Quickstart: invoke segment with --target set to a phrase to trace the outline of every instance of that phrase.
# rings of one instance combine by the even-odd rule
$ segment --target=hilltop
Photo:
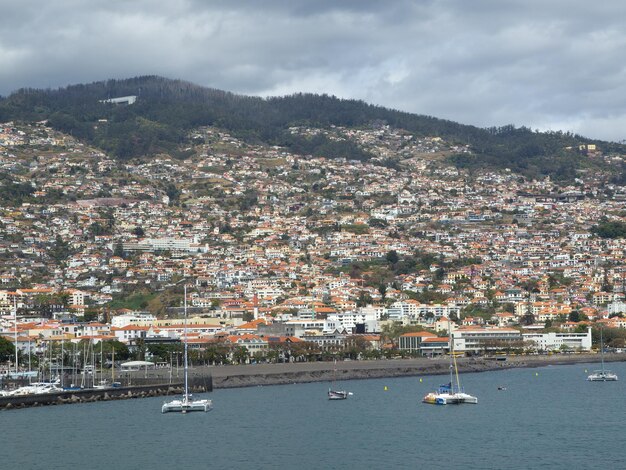
[[[263,98],[237,95],[229,92],[198,86],[191,83],[154,76],[145,76],[123,80],[110,80],[50,90],[21,89],[0,100],[0,122],[15,121],[33,122],[47,120],[52,128],[69,134],[122,160],[166,153],[178,159],[188,158],[190,145],[194,144],[192,130],[201,126],[213,126],[223,129],[248,142],[282,146],[298,154],[366,161],[374,157],[368,150],[349,138],[336,139],[324,133],[306,135],[289,131],[295,126],[328,129],[337,126],[352,128],[369,128],[386,125],[403,130],[417,137],[435,137],[443,139],[451,150],[444,155],[447,162],[468,170],[506,168],[531,178],[548,176],[556,180],[573,180],[580,172],[600,170],[616,174],[620,169],[606,164],[604,159],[593,159],[579,149],[598,148],[604,156],[626,154],[626,145],[597,141],[568,133],[556,132],[545,133],[512,126],[485,129],[428,116],[406,113],[369,104],[362,101],[340,99],[329,95],[297,94],[281,97]],[[105,100],[130,95],[138,97],[132,105],[119,105]],[[395,166],[401,160],[394,155],[380,163]]]

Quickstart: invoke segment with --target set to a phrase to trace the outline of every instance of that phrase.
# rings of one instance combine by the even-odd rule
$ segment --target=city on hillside
[[[211,364],[275,362],[443,355],[452,350],[472,356],[502,353],[573,353],[597,348],[600,329],[607,347],[620,352],[626,339],[625,188],[600,172],[580,171],[579,177],[567,182],[530,178],[509,170],[465,169],[450,165],[445,157],[471,158],[470,147],[450,144],[438,136],[423,138],[383,124],[363,128],[291,126],[290,134],[307,137],[323,134],[330,141],[351,141],[374,156],[366,161],[296,154],[283,147],[249,143],[215,127],[195,128],[189,136],[189,145],[176,158],[165,154],[148,159],[119,160],[43,123],[0,123],[0,349],[3,375],[23,371],[84,343],[115,345],[119,359],[140,359],[167,366],[174,361],[186,327],[192,362]],[[622,166],[623,155],[607,154],[590,143],[577,149],[587,160]]]

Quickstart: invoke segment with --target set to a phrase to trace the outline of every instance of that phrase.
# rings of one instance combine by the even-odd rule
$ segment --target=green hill
[[[111,80],[50,90],[22,89],[0,100],[0,123],[12,120],[33,121],[49,120],[51,126],[101,148],[121,159],[125,159],[164,152],[177,156],[185,156],[181,152],[189,131],[195,127],[207,125],[217,126],[247,140],[285,146],[298,153],[367,160],[371,155],[350,141],[337,142],[322,136],[311,138],[291,135],[287,130],[292,125],[308,125],[317,127],[340,126],[358,127],[381,123],[406,130],[418,136],[438,136],[453,144],[470,145],[474,155],[452,156],[451,161],[458,166],[469,168],[507,168],[532,177],[548,175],[556,179],[572,179],[576,174],[576,170],[590,166],[589,160],[577,151],[580,143],[595,143],[605,152],[626,153],[623,145],[597,141],[562,132],[541,133],[511,126],[485,129],[426,116],[392,110],[355,100],[346,100],[326,95],[300,94],[266,99],[239,95],[155,76],[145,76],[122,80]],[[139,96],[135,104],[124,106],[101,102],[107,99],[128,95]]]

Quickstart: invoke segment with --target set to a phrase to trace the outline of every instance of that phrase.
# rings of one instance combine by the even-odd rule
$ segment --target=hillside
[[[288,132],[289,126],[311,126],[321,128],[332,126],[361,127],[385,124],[405,130],[418,136],[438,136],[451,144],[470,145],[471,155],[448,155],[450,162],[462,168],[507,168],[530,177],[550,176],[554,179],[572,180],[580,170],[606,168],[602,160],[591,161],[577,150],[581,143],[594,143],[606,154],[626,154],[625,145],[590,140],[579,136],[560,132],[542,133],[512,126],[484,129],[427,116],[396,111],[354,100],[345,100],[325,95],[301,94],[263,99],[198,86],[187,82],[150,76],[122,80],[111,80],[53,90],[22,89],[0,100],[0,122],[48,120],[52,127],[100,148],[122,160],[165,152],[183,159],[190,129],[207,125],[219,127],[249,141],[285,146],[295,153],[363,160],[369,159],[372,155],[350,140],[334,140],[322,135],[306,137]],[[133,105],[122,106],[100,101],[127,95],[138,95],[137,101]]]

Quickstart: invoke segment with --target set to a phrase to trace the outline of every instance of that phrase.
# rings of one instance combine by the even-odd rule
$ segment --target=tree
[[[239,364],[245,363],[248,360],[249,356],[248,351],[246,347],[239,346],[234,350],[233,355],[233,361]]]
[[[378,290],[380,294],[383,301],[385,301],[386,297],[387,287],[387,285],[383,283],[382,283],[378,286]]]
[[[15,348],[12,342],[6,338],[0,335],[0,362],[4,362],[15,355]]]
[[[399,257],[396,251],[394,250],[390,250],[386,255],[386,259],[390,264],[394,265],[399,262]]]
[[[121,258],[124,258],[124,251],[122,242],[121,241],[117,243],[116,244],[114,248],[113,256]]]
[[[54,245],[49,249],[48,253],[50,257],[58,263],[64,262],[71,254],[71,251],[69,247],[69,243],[63,240],[60,235],[57,235],[55,239]]]
[[[108,357],[113,357],[113,350],[115,355],[115,360],[127,360],[130,356],[130,352],[126,344],[116,340],[111,340],[107,341],[102,341],[102,347],[103,353]]]
[[[373,303],[373,300],[370,294],[366,291],[360,291],[359,296],[359,297],[356,302],[357,307],[364,307]]]
[[[130,232],[138,238],[142,238],[145,234],[144,230],[141,226],[137,226],[133,228],[134,229]]]
[[[572,322],[578,322],[581,320],[580,316],[580,312],[576,310],[573,311],[568,314],[568,320]]]

